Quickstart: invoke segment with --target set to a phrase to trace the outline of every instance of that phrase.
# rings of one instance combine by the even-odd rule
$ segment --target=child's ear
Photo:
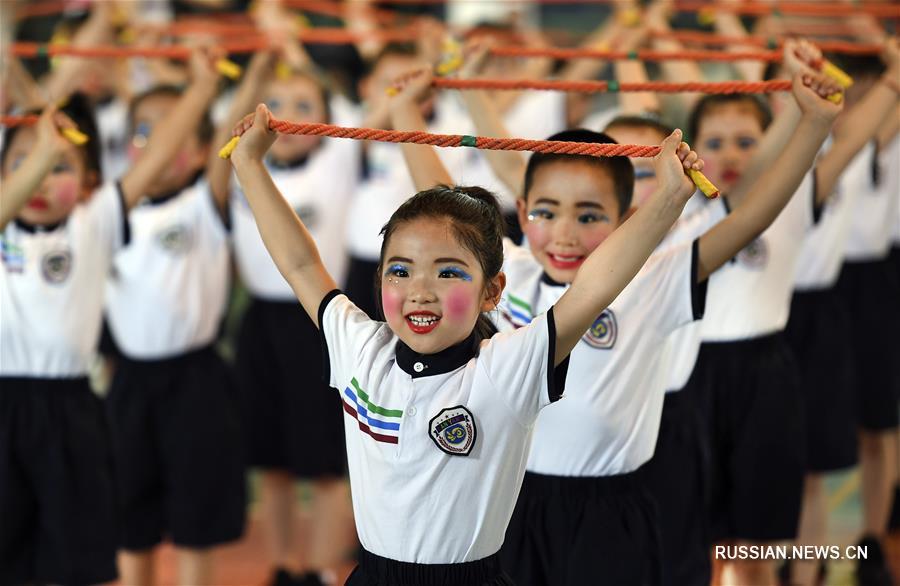
[[[516,208],[519,224],[522,229],[527,225],[528,221],[527,215],[527,201],[524,196],[516,199]]]
[[[97,171],[93,170],[87,170],[85,173],[85,179],[83,183],[79,200],[83,201],[87,200],[92,193],[97,189],[99,182],[99,177]]]
[[[482,304],[481,311],[485,312],[493,310],[499,305],[506,282],[506,275],[501,271],[487,284],[485,292],[485,297]]]

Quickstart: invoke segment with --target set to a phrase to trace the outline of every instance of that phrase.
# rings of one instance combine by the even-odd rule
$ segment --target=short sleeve
[[[707,279],[702,283],[697,282],[699,267],[699,240],[682,244],[652,255],[642,270],[628,286],[622,294],[631,293],[626,290],[633,287],[640,290],[634,292],[642,306],[652,308],[653,315],[659,317],[647,323],[655,323],[661,334],[667,336],[678,328],[696,320],[701,319],[705,310]]]
[[[534,422],[541,408],[561,398],[563,393],[569,358],[554,368],[556,345],[556,329],[552,309],[534,318],[530,324],[514,331],[496,334],[482,347],[478,359],[478,366],[483,369],[493,387],[492,391],[500,395],[522,424],[529,426]]]
[[[196,183],[198,184],[194,187],[200,191],[196,200],[198,208],[199,218],[205,230],[208,230],[210,234],[217,238],[227,238],[231,230],[231,219],[230,212],[226,212],[224,215],[220,212],[211,188],[208,182],[204,178]]]
[[[92,234],[110,251],[116,251],[128,244],[130,240],[130,228],[124,194],[118,181],[105,184],[92,194],[91,198],[82,207],[79,212],[87,223]]]
[[[358,308],[339,290],[333,290],[323,298],[318,311],[318,321],[322,346],[323,378],[331,387],[338,387],[345,383],[344,377],[353,371],[361,362],[370,361],[376,350],[393,337],[385,323],[372,320]]]

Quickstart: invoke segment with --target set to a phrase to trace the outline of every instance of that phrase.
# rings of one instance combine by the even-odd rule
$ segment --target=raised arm
[[[271,72],[275,54],[271,50],[255,53],[248,66],[223,122],[217,128],[212,143],[214,147],[224,144],[232,135],[233,128],[261,99],[262,91],[268,76]],[[212,148],[205,173],[218,208],[222,214],[226,213],[232,171],[230,163],[218,156],[217,148]]]
[[[697,62],[686,60],[668,60],[660,62],[659,66],[664,79],[674,82],[682,83],[695,81],[699,82],[704,80],[703,72]],[[645,12],[644,21],[651,31],[671,31],[669,23],[673,6],[672,0],[655,0]],[[690,112],[702,94],[681,92],[676,94],[672,94],[668,99],[678,101],[683,112]],[[685,48],[681,42],[673,39],[653,38],[652,45],[655,50],[671,52],[681,51]]]
[[[786,148],[768,169],[758,177],[748,197],[731,214],[701,237],[699,241],[699,261],[698,280],[702,281],[735,255],[768,227],[774,221],[796,191],[806,174],[812,166],[818,152],[842,106],[829,102],[825,98],[840,88],[825,77],[799,74],[794,80],[793,90],[802,111],[802,117]]]
[[[72,47],[85,47],[106,44],[113,40],[114,34],[111,18],[111,14],[114,9],[113,2],[93,2],[91,6],[91,13],[88,19],[77,31],[72,41]],[[68,96],[75,91],[84,73],[86,66],[90,64],[91,59],[83,57],[61,57],[59,65],[48,78],[45,84],[46,93],[50,101],[56,102]]]
[[[153,131],[150,136],[144,153],[122,178],[120,183],[127,208],[132,207],[145,195],[150,185],[171,162],[184,142],[197,127],[202,116],[217,93],[219,77],[215,70],[214,64],[217,57],[212,51],[198,49],[191,57],[192,83],[180,98],[173,109]]]
[[[817,192],[817,201],[824,202],[832,192],[841,174],[859,151],[870,141],[877,136],[882,127],[891,123],[890,114],[896,115],[896,108],[898,104],[898,86],[900,86],[900,49],[897,39],[892,39],[887,42],[883,56],[887,66],[887,70],[880,81],[874,84],[861,100],[850,109],[833,134],[834,139],[830,148],[816,163]]]
[[[270,114],[265,105],[259,104],[254,114],[249,115],[234,129],[234,136],[242,136],[230,159],[255,218],[260,234],[266,247],[279,270],[291,287],[309,316],[318,327],[318,311],[321,301],[327,293],[337,288],[336,283],[327,271],[321,259],[314,239],[278,190],[263,163],[264,156],[278,135],[269,129]]]
[[[399,92],[391,98],[389,102],[391,122],[394,129],[400,131],[427,131],[427,126],[419,108],[420,98],[431,91],[432,73],[427,67],[410,73]],[[432,188],[437,185],[450,185],[455,183],[432,146],[403,143],[401,149],[416,190],[420,191]]]
[[[40,87],[25,68],[17,57],[9,55],[3,58],[5,69],[4,81],[9,93],[12,103],[22,109],[27,111],[40,109],[45,106],[46,101]]]
[[[465,90],[460,92],[474,123],[477,134],[495,138],[508,138],[510,135],[499,112],[484,90]],[[517,196],[521,195],[526,163],[526,158],[519,152],[514,151],[486,150],[484,154],[495,175]],[[460,77],[465,78],[474,77],[484,63],[488,46],[471,46],[471,53],[460,72]]]
[[[719,0],[718,4],[722,6],[715,14],[715,28],[718,33],[728,36],[746,38],[749,34],[737,14],[728,8],[741,4],[739,0]],[[759,81],[763,79],[766,65],[763,61],[738,61],[734,63],[734,67],[739,73],[742,79],[749,81]],[[757,49],[751,44],[743,45],[734,43],[727,48],[727,52],[740,52]]]
[[[3,182],[3,188],[0,192],[0,230],[5,229],[6,225],[17,216],[47,176],[60,161],[69,146],[57,129],[65,127],[74,128],[75,126],[67,117],[57,111],[55,106],[48,106],[42,114],[37,124],[37,139],[33,149],[15,170]]]
[[[781,111],[766,131],[754,155],[750,161],[748,167],[735,187],[728,195],[729,204],[737,208],[755,184],[758,177],[781,157],[789,140],[796,133],[801,116],[801,112],[794,97],[789,95],[782,98],[778,96],[774,99],[783,99]],[[784,63],[792,77],[802,74],[814,75],[813,70],[806,64],[822,57],[818,48],[806,41],[787,41],[783,47]]]
[[[578,272],[571,286],[553,307],[557,337],[555,363],[559,365],[571,351],[596,318],[618,295],[633,278],[682,212],[684,206],[694,191],[694,184],[685,175],[685,169],[702,169],[702,162],[686,143],[681,142],[681,131],[677,130],[662,143],[662,151],[654,160],[659,187],[643,206],[589,255]]]
[[[661,113],[660,101],[657,94],[652,92],[626,92],[617,94],[622,115],[640,115],[648,113]],[[644,61],[630,60],[617,60],[614,64],[615,78],[621,83],[643,83],[649,80]],[[639,27],[627,30],[623,35],[620,50],[627,51],[635,50],[642,45],[646,37],[647,31],[646,27]]]

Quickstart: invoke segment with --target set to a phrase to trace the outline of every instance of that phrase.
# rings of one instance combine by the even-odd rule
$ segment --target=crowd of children
[[[881,56],[833,57],[856,81],[848,89],[822,73],[815,41],[787,40],[779,67],[737,62],[732,78],[790,80],[791,90],[763,99],[751,94],[661,96],[623,93],[597,104],[558,92],[438,91],[432,87],[448,28],[425,18],[416,43],[362,40],[346,54],[311,54],[297,39],[304,26],[283,0],[265,0],[252,13],[269,42],[250,57],[241,80],[228,86],[216,66],[225,54],[213,37],[190,38],[190,60],[59,58],[38,81],[4,48],[4,114],[36,114],[37,123],[5,128],[0,151],[0,584],[158,584],[158,545],[174,543],[180,584],[224,583],[214,552],[244,535],[253,469],[273,586],[343,582],[359,585],[816,584],[824,571],[814,560],[715,559],[714,545],[829,544],[824,475],[859,465],[863,511],[859,540],[870,556],[855,568],[860,584],[892,584],[884,549],[900,452],[900,46],[870,17],[852,18],[861,38],[883,44]],[[279,134],[268,128],[271,119],[410,131],[661,146],[654,158],[481,151]],[[460,28],[463,78],[585,80],[600,77],[607,64],[598,59],[521,59],[491,55],[492,46],[514,42],[538,46],[546,42],[522,22]],[[668,0],[618,5],[584,42],[589,47],[680,49],[680,43],[649,31],[668,31],[674,8]],[[94,2],[86,18],[63,22],[74,46],[110,45],[128,22],[139,45],[160,43],[163,30],[143,3]],[[631,60],[613,64],[616,80],[700,81],[707,72],[695,63],[664,62],[657,71]],[[295,528],[296,482],[303,483],[312,520],[303,540]],[[726,35],[748,34],[722,0],[715,26]],[[377,28],[361,1],[346,13],[349,29]],[[690,178],[700,170],[722,191],[716,200],[701,195]],[[234,136],[238,144],[226,161],[217,150]],[[232,351],[222,354],[226,331],[234,330]],[[78,144],[66,138],[72,128],[89,137]],[[347,62],[365,63],[354,83]]]

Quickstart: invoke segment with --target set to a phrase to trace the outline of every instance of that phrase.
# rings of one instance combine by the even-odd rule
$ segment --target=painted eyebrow
[[[593,201],[581,201],[575,204],[575,208],[587,208],[601,210],[606,210],[603,205]],[[558,206],[559,202],[554,199],[550,199],[543,197],[534,201],[535,205],[543,203],[544,204],[548,204]]]
[[[449,257],[445,258],[439,258],[434,261],[434,264],[438,264],[451,263],[459,264],[467,267],[469,266],[466,262],[460,259]]]
[[[389,263],[396,262],[400,262],[410,264],[414,264],[414,262],[410,259],[402,257],[397,257],[395,256],[390,258],[387,262]]]

